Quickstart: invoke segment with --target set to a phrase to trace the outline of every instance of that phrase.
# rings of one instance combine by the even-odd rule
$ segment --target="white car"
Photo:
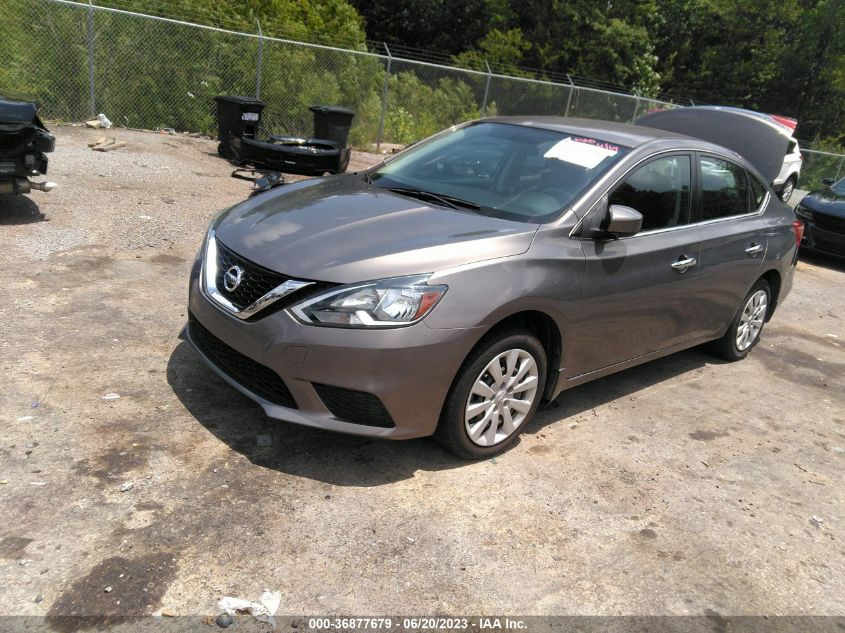
[[[800,173],[803,159],[796,139],[792,137],[789,143],[787,152],[780,172],[773,182],[773,187],[780,197],[782,201],[788,202],[796,187]]]

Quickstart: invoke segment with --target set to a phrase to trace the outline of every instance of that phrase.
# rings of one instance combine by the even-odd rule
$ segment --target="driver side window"
[[[689,156],[677,155],[653,160],[640,167],[628,176],[609,196],[609,203],[631,207],[643,215],[642,231],[652,230],[687,224],[689,220],[690,212],[691,161]]]

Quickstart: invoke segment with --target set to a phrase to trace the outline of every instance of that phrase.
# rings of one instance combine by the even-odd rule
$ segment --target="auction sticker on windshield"
[[[544,158],[553,158],[581,166],[587,169],[592,169],[608,157],[615,156],[619,151],[619,147],[614,145],[593,139],[580,137],[568,137],[554,145],[544,154]]]

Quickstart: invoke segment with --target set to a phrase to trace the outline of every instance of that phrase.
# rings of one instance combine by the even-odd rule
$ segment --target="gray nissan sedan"
[[[189,321],[183,334],[205,361],[230,384],[260,404],[271,418],[347,433],[395,439],[434,435],[446,448],[465,458],[491,457],[512,445],[542,404],[573,386],[705,342],[729,361],[744,358],[759,340],[762,328],[791,289],[801,225],[770,188],[788,146],[764,123],[716,108],[685,108],[646,115],[635,125],[546,117],[492,118],[457,126],[419,143],[366,172],[303,181],[260,194],[223,212],[212,221],[190,277]]]

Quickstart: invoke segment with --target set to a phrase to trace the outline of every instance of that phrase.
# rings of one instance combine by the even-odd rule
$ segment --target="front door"
[[[692,156],[685,154],[663,155],[637,167],[609,194],[609,202],[634,208],[643,215],[642,231],[636,235],[616,240],[583,240],[586,267],[581,298],[569,313],[576,317],[573,330],[576,334],[568,341],[570,366],[565,372],[568,378],[600,369],[692,340],[705,335],[707,320],[701,312],[699,257],[700,253],[699,227],[691,222]]]

